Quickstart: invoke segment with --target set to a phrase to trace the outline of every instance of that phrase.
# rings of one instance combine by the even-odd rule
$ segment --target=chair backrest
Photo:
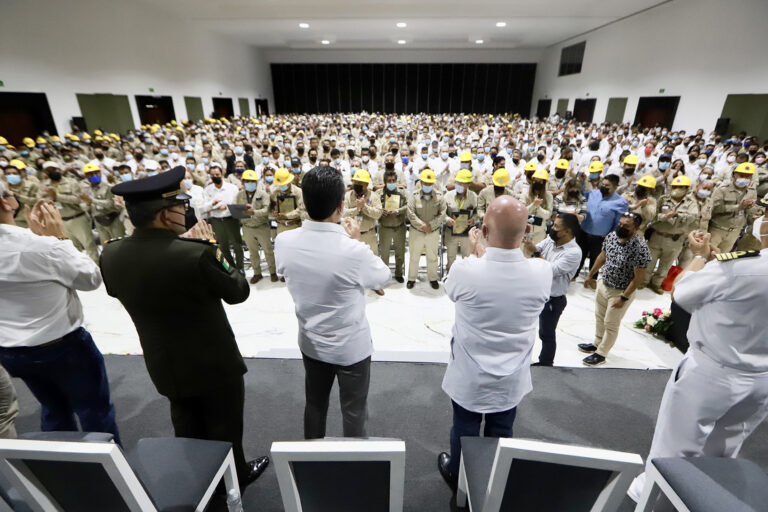
[[[642,458],[638,454],[585,447],[513,438],[501,438],[499,442],[487,489],[483,508],[483,512],[503,510],[527,511],[558,510],[604,512],[617,510],[621,503],[632,480],[643,468]]]
[[[119,512],[155,511],[155,507],[117,445],[110,442],[76,442],[18,439],[0,439],[0,472],[18,491],[26,503],[35,511],[61,511],[72,512],[100,510]]]
[[[276,442],[272,444],[271,452],[286,512],[341,512],[365,510],[369,512],[401,512],[403,505],[405,455],[405,443],[399,440],[383,439],[323,439],[325,440],[290,442]]]

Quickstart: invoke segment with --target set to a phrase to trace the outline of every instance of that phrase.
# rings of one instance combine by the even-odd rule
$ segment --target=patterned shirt
[[[605,239],[603,245],[603,250],[606,254],[606,261],[601,270],[603,280],[606,285],[613,288],[624,290],[634,278],[634,268],[646,268],[651,260],[650,252],[646,242],[641,236],[636,235],[626,242],[622,244],[615,232],[611,232]]]

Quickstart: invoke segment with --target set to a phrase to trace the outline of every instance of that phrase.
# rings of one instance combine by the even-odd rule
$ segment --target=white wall
[[[251,112],[255,111],[254,98],[267,98],[273,106],[270,68],[260,51],[246,44],[196,29],[190,25],[168,17],[149,5],[131,1],[89,0],[13,0],[4,2],[0,14],[0,71],[5,85],[0,92],[45,92],[59,133],[68,132],[71,117],[81,115],[75,93],[107,93],[128,95],[135,126],[141,125],[133,95],[140,94],[168,95],[172,97],[177,119],[187,120],[184,96],[202,97],[204,113],[208,116],[213,109],[212,96],[232,97],[235,113],[239,114],[238,97],[248,97]]]
[[[569,98],[568,110],[572,110],[575,98],[597,98],[594,122],[604,122],[609,97],[629,97],[623,121],[633,123],[639,96],[681,96],[673,128],[690,130],[700,128],[713,130],[728,94],[768,93],[768,69],[765,51],[768,46],[768,3],[764,0],[675,0],[666,4],[547,49],[539,63],[533,97],[532,112],[536,111],[538,99],[552,98],[552,113],[559,98]],[[586,40],[586,49],[581,74],[557,77],[562,47]]]
[[[401,48],[390,50],[346,50],[324,49],[313,50],[269,49],[264,50],[266,59],[271,63],[531,63],[539,61],[543,51],[534,49],[483,49],[461,50],[424,50]]]

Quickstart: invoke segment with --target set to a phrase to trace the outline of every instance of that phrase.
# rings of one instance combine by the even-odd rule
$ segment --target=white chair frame
[[[645,486],[643,490],[639,501],[634,512],[651,512],[656,505],[659,497],[662,492],[676,510],[680,512],[690,512],[689,508],[685,505],[678,495],[654,465],[651,462],[646,469],[646,475]]]
[[[298,489],[290,463],[297,461],[385,461],[390,463],[390,485],[389,508],[390,512],[401,512],[403,508],[405,457],[405,442],[397,440],[367,440],[340,439],[336,440],[285,442],[273,442],[271,449],[271,454],[278,480],[285,512],[301,512],[302,508]]]
[[[514,438],[500,438],[482,507],[479,512],[499,512],[512,462],[516,459],[566,465],[612,471],[609,481],[596,500],[591,510],[593,512],[610,512],[618,509],[632,481],[643,469],[643,460],[638,454],[585,447]],[[460,507],[466,507],[469,496],[463,456],[461,457],[456,504]]]
[[[45,489],[21,460],[63,461],[100,464],[108,475],[131,512],[157,512],[156,508],[117,444],[111,443],[69,442],[15,439],[0,439],[0,471],[18,491],[24,501],[36,512],[65,512]],[[218,483],[223,475],[227,491],[236,490],[240,494],[233,456],[231,449],[196,508],[196,512],[202,512],[209,502]]]

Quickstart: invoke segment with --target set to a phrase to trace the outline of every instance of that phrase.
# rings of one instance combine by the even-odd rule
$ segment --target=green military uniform
[[[450,267],[456,259],[459,247],[461,248],[461,254],[464,259],[470,255],[470,249],[468,241],[468,232],[475,223],[477,219],[478,203],[478,195],[471,190],[465,190],[463,197],[459,197],[455,189],[446,193],[444,197],[446,205],[446,220],[451,219],[456,220],[460,214],[466,215],[467,219],[466,229],[460,231],[454,234],[455,227],[445,226],[444,231],[444,240],[447,251],[447,266]]]
[[[97,185],[93,185],[88,182],[82,183],[82,189],[84,193],[88,194],[91,200],[90,211],[93,218],[102,243],[106,243],[107,241],[125,236],[125,226],[121,218],[122,208],[116,204],[110,185],[103,181]]]
[[[38,192],[39,180],[32,176],[26,176],[22,178],[21,184],[15,185],[8,185],[9,189],[13,192],[21,206],[14,219],[16,226],[27,228],[28,224],[23,206],[27,206],[31,209],[38,199]],[[21,171],[23,174],[26,170]]]
[[[673,198],[668,193],[659,197],[657,214],[653,222],[654,231],[649,241],[648,246],[651,252],[651,260],[646,278],[646,283],[650,283],[651,288],[657,291],[668,273],[675,260],[680,255],[688,233],[696,228],[700,220],[698,204],[695,198],[691,194],[687,194],[679,201]],[[670,219],[664,219],[665,215],[674,210],[676,212]]]
[[[497,196],[493,185],[489,185],[478,194],[478,215],[481,221],[488,206]],[[514,197],[513,191],[509,187],[505,187],[504,191],[501,195],[506,195]]]
[[[296,208],[286,214],[286,217],[282,219],[276,219],[277,227],[277,235],[285,231],[301,227],[302,220],[305,216],[305,208],[303,203],[302,190],[291,182],[289,189],[284,192],[280,191],[278,186],[270,187],[273,189],[270,195],[270,213],[274,214],[278,213],[278,203],[285,198],[293,196],[296,202]]]
[[[243,236],[249,251],[251,265],[254,272],[254,276],[261,275],[261,262],[259,248],[264,251],[270,275],[276,275],[276,268],[269,221],[270,196],[260,182],[256,191],[251,194],[244,189],[239,191],[235,201],[236,204],[250,204],[254,210],[254,214],[250,218],[241,220]]]
[[[344,217],[355,218],[360,226],[360,241],[366,243],[377,256],[379,253],[376,232],[376,226],[377,220],[382,216],[382,207],[380,195],[367,189],[364,191],[365,197],[365,203],[361,210],[356,207],[357,196],[354,190],[347,191]]]
[[[379,253],[385,265],[389,266],[390,248],[394,244],[395,258],[395,278],[402,278],[404,275],[404,260],[406,241],[406,230],[405,221],[407,213],[407,193],[405,187],[398,186],[396,191],[390,191],[385,187],[382,191],[378,192],[382,206],[382,212],[386,209],[387,199],[391,197],[398,197],[399,205],[395,211],[397,215],[382,215],[379,219]]]
[[[438,280],[437,264],[438,245],[440,241],[440,234],[439,229],[445,218],[446,210],[445,198],[433,188],[432,193],[426,197],[421,189],[416,190],[409,198],[407,204],[407,213],[411,226],[409,232],[409,249],[410,255],[408,273],[408,282],[415,281],[418,275],[420,255],[423,249],[426,253],[428,278],[431,283]],[[432,230],[426,234],[422,229],[428,224]]]
[[[149,375],[158,392],[170,400],[171,416],[176,436],[232,442],[238,476],[242,479],[250,472],[242,449],[244,393],[243,374],[247,371],[222,303],[234,304],[244,302],[249,296],[250,288],[245,278],[224,259],[217,245],[209,241],[181,239],[171,230],[140,227],[131,236],[105,244],[100,261],[101,271],[108,294],[118,299],[129,313],[138,333]],[[183,168],[179,168],[142,180],[120,184],[113,189],[113,194],[125,196],[127,205],[146,201],[181,200],[179,183],[183,177]],[[168,184],[176,189],[167,192]]]
[[[49,188],[55,190],[54,202],[60,212],[64,224],[65,234],[74,244],[77,249],[85,252],[97,263],[99,258],[98,249],[91,230],[92,222],[87,213],[88,207],[80,196],[82,192],[81,185],[76,179],[66,176],[55,182],[48,178],[44,179],[38,191],[39,198],[51,198],[45,191]]]
[[[727,182],[715,188],[712,194],[712,215],[709,226],[711,237],[710,243],[715,246],[722,252],[728,252],[732,249],[738,238],[741,230],[747,224],[747,210],[740,208],[740,203],[745,199],[757,199],[756,188],[753,181],[749,186],[742,189],[736,188],[732,182]]]

